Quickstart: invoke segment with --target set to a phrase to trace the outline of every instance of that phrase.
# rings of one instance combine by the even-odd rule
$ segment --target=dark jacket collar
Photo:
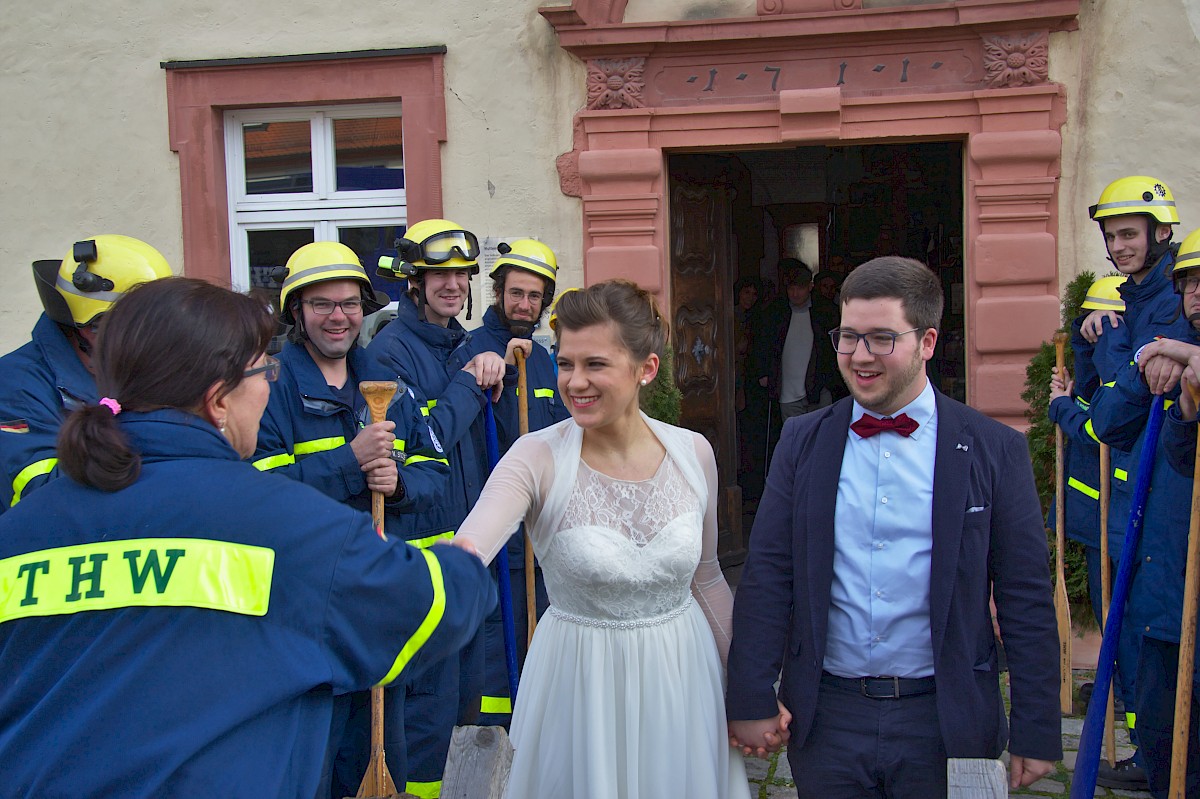
[[[161,409],[147,412],[122,412],[118,418],[122,430],[129,436],[132,448],[141,454],[143,462],[148,463],[189,458],[207,458],[238,461],[240,457],[221,433],[208,421],[192,413],[177,409]]]
[[[398,313],[396,321],[402,323],[410,333],[418,338],[432,349],[441,349],[448,353],[469,341],[469,334],[455,318],[451,318],[445,328],[418,318],[415,302],[403,297],[398,303]]]
[[[32,340],[44,361],[53,373],[56,387],[85,402],[94,403],[98,398],[94,378],[84,365],[60,326],[43,313],[35,325],[32,335]]]

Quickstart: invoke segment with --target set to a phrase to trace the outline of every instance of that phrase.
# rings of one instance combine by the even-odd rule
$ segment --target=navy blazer
[[[1062,757],[1058,695],[1058,640],[1048,564],[1048,548],[1026,443],[1017,432],[940,393],[936,395],[938,426],[934,475],[930,615],[938,711],[943,742],[949,757],[997,757],[1007,740],[989,599],[993,591],[1011,679],[1011,753],[1052,762]],[[728,662],[727,713],[730,720],[761,719],[777,715],[774,684],[782,669],[779,698],[793,714],[790,746],[802,747],[811,729],[825,652],[834,559],[834,508],[853,401],[848,397],[827,408],[787,420],[772,463],[751,536],[748,560],[736,594],[732,645]]]

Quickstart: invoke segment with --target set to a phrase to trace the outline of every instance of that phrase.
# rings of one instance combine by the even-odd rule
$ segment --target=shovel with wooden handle
[[[1195,467],[1193,475],[1192,499],[1187,552],[1174,718],[1172,755],[1168,796],[1172,799],[1185,799],[1189,735],[1193,681],[1194,656],[1197,628],[1197,593],[1200,588],[1200,483],[1196,478],[1200,473],[1200,428],[1198,428]],[[1188,384],[1183,387],[1190,392],[1194,403],[1200,402],[1200,392]]]
[[[524,535],[524,560],[526,595],[527,631],[527,649],[531,644],[537,621],[536,604],[536,585],[533,547],[527,530]],[[526,358],[524,351],[518,348],[514,352],[518,375],[518,398],[519,434],[524,435],[529,432],[528,393]]]
[[[1061,427],[1056,425],[1055,431],[1056,477],[1055,581],[1054,598],[1060,649],[1060,709],[1065,716],[1073,712],[1073,696],[1071,626],[1070,611],[1065,582],[1065,483],[1064,436]],[[1068,340],[1068,334],[1059,331],[1054,337],[1057,371],[1065,386],[1065,345]]]
[[[1102,596],[1100,627],[1102,635],[1107,621],[1112,590],[1111,563],[1109,557],[1107,529],[1110,494],[1111,452],[1108,445],[1101,442],[1099,452],[1100,465],[1099,473],[1100,552]],[[1105,730],[1105,744],[1106,756],[1109,766],[1115,768],[1116,762],[1114,692],[1110,685],[1107,701],[1107,720]]]
[[[357,792],[356,797],[392,797],[399,793],[387,765],[384,744],[384,687],[376,686],[371,688],[371,754],[367,770]],[[387,409],[399,386],[395,381],[366,381],[359,384],[359,388],[367,403],[372,424],[386,420]],[[383,540],[387,540],[384,530],[384,497],[382,493],[372,491],[372,518],[377,533]]]

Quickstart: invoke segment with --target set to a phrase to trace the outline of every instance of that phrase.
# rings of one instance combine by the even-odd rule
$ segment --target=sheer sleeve
[[[720,567],[717,551],[718,526],[717,519],[718,485],[715,459],[710,443],[700,435],[695,435],[694,440],[697,460],[701,464],[708,489],[707,505],[704,514],[701,558],[692,582],[692,593],[705,615],[712,630],[723,665],[726,663],[731,640],[733,598]]]
[[[532,530],[548,489],[553,472],[549,447],[541,439],[525,436],[518,439],[500,461],[485,485],[477,502],[456,533],[456,539],[472,543],[485,563],[490,563],[522,521]]]

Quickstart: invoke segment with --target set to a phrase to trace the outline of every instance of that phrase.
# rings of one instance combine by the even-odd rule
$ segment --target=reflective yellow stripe
[[[1119,468],[1115,468],[1113,473],[1115,478],[1122,481],[1128,481],[1128,474],[1126,470]]]
[[[441,780],[434,782],[407,782],[404,789],[406,793],[424,799],[437,799],[440,795],[442,784]]]
[[[419,549],[425,549],[432,545],[436,542],[442,540],[449,540],[454,537],[455,533],[453,530],[418,539],[407,540],[406,543]]]
[[[436,557],[430,551],[422,549],[420,553],[425,558],[429,571],[433,596],[430,608],[425,618],[409,640],[404,644],[391,669],[378,684],[387,685],[396,679],[405,667],[416,655],[433,634],[445,613],[445,590],[442,570]]]
[[[1125,715],[1126,719],[1127,729],[1132,730],[1136,730],[1136,714],[1132,712],[1126,712]]]
[[[285,453],[272,456],[268,456],[253,462],[252,465],[258,470],[263,471],[294,464],[295,460],[295,456]]]
[[[506,696],[501,696],[497,697],[484,695],[481,699],[481,713],[492,714],[512,714],[512,706],[510,698]]]
[[[272,549],[214,540],[181,538],[150,538],[109,541],[43,550],[0,560],[0,623],[21,618],[130,607],[198,607],[254,616],[266,615],[269,603],[275,553]]]
[[[1084,428],[1086,433],[1094,440],[1101,443],[1094,431],[1092,420],[1088,419],[1085,424]]]
[[[393,444],[392,446],[393,450],[399,451],[403,452],[405,450],[406,442],[405,440],[399,439],[398,438],[393,440]]]
[[[13,482],[13,497],[10,506],[14,506],[20,501],[23,490],[32,479],[48,474],[57,466],[58,458],[49,458],[34,462],[20,471]]]
[[[428,417],[429,415],[429,409],[426,407],[421,407],[420,412],[423,417]]]
[[[1068,485],[1074,488],[1089,497],[1096,500],[1099,500],[1099,491],[1085,484],[1073,477],[1069,477],[1068,480]]]
[[[416,455],[409,455],[406,460],[406,465],[426,461],[430,461],[442,463],[448,465],[448,459],[444,458],[434,458],[426,456]]]
[[[302,442],[297,442],[294,448],[295,455],[305,455],[334,449],[345,444],[345,438],[341,436],[326,438]]]
[[[534,388],[534,398],[554,398],[554,390],[547,388]]]

